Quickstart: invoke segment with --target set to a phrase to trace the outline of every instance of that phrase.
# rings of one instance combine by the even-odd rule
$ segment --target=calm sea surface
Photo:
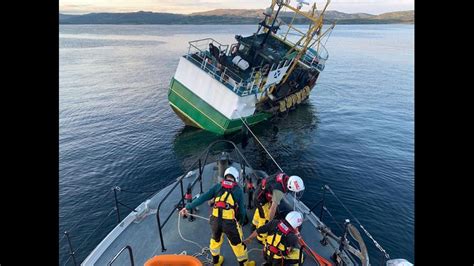
[[[114,204],[111,186],[118,186],[132,191],[155,190],[177,177],[210,142],[220,138],[210,133],[187,128],[171,110],[167,101],[168,84],[177,67],[179,56],[187,52],[187,41],[211,37],[223,43],[233,43],[235,34],[247,35],[255,32],[256,26],[156,25],[60,25],[60,180],[60,207],[59,211],[60,263],[64,264],[67,259],[67,242],[62,233],[69,229],[72,243],[77,252],[77,260],[82,261],[116,224],[116,216],[112,209]],[[258,125],[253,129],[285,171],[303,177],[307,188],[302,200],[310,205],[321,198],[321,185],[328,184],[372,235],[393,258],[405,258],[414,262],[414,25],[341,25],[336,27],[326,45],[331,55],[308,102],[283,119]],[[276,169],[254,141],[250,141],[244,152],[257,168]],[[350,216],[329,196],[328,207],[339,223]],[[137,206],[146,195],[120,193],[120,200],[131,207]],[[376,264],[381,257],[372,243],[366,238],[372,263]],[[226,138],[239,142],[242,137],[235,135]],[[124,206],[121,210],[123,218],[129,211]]]

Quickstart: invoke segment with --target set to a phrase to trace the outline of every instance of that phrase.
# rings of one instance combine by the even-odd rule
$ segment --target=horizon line
[[[217,9],[212,9],[204,11],[195,12],[189,13],[175,13],[171,12],[155,11],[150,11],[142,10],[134,11],[112,12],[108,11],[92,12],[76,12],[68,13],[68,11],[59,11],[59,14],[70,15],[85,15],[89,14],[108,13],[114,13],[118,14],[123,13],[136,13],[140,12],[149,13],[166,13],[171,14],[186,15],[190,15],[198,13],[203,13],[218,10],[265,10],[263,9],[254,9],[234,8],[221,8]],[[379,14],[374,14],[366,12],[361,12],[349,13],[336,10],[333,10],[329,9],[326,11],[334,11],[347,14],[360,14],[379,15],[387,13],[398,12],[410,11],[414,11],[414,9],[400,10],[391,11],[383,12]]]

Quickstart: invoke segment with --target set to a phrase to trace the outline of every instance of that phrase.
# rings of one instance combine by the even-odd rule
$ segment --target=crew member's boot
[[[213,258],[213,264],[216,266],[220,266],[222,265],[224,260],[224,256],[220,255],[216,256],[212,256]]]
[[[242,263],[240,263],[240,265],[247,266],[254,266],[256,265],[255,261],[247,261],[249,260],[246,261]]]

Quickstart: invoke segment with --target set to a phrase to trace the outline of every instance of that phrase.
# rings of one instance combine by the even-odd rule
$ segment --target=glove
[[[184,216],[188,215],[188,210],[186,208],[182,208],[179,213],[180,213],[181,216]]]

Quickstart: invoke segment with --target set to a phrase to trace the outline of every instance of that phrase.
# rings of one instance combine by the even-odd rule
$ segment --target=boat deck
[[[181,218],[180,229],[183,237],[198,243],[200,247],[195,244],[184,241],[180,236],[178,230],[178,213],[175,207],[181,196],[179,185],[175,182],[136,207],[137,213],[132,212],[98,245],[84,261],[81,265],[107,265],[124,247],[129,246],[133,252],[133,258],[135,265],[142,265],[149,259],[156,255],[165,254],[176,254],[185,253],[189,255],[200,253],[203,247],[208,247],[211,233],[208,221],[198,218],[191,222]],[[323,247],[320,243],[322,236],[313,224],[320,221],[313,213],[305,215],[305,220],[302,226],[301,233],[307,244],[319,254],[329,260],[338,244],[333,239],[328,239],[329,244]],[[204,193],[217,181],[217,163],[210,163],[204,167],[202,183]],[[248,246],[249,260],[255,260],[258,266],[263,263],[262,246],[255,240]],[[164,223],[170,213],[170,218],[162,229],[165,252],[162,252],[156,214],[157,207],[174,185],[178,185],[163,202],[160,211],[160,222]],[[224,241],[221,251],[225,258],[224,265],[238,265],[228,241]],[[131,265],[130,257],[126,249],[114,261],[113,265]],[[197,215],[208,217],[211,209],[206,203],[198,207]],[[194,173],[189,178],[183,178],[184,192],[187,185],[195,180],[198,176]],[[303,265],[317,265],[313,259],[305,254]],[[251,234],[251,222],[243,228],[244,238]],[[206,257],[210,260],[211,256],[207,250],[204,255],[198,257],[204,264],[208,264]],[[309,209],[298,201],[297,210],[307,213]],[[285,199],[286,206],[293,206],[293,198],[288,194]],[[198,181],[193,188],[193,196],[199,193],[200,185]],[[247,214],[251,221],[255,210],[251,209]],[[232,166],[240,170],[240,164],[233,162]],[[246,203],[249,196],[245,193]]]

